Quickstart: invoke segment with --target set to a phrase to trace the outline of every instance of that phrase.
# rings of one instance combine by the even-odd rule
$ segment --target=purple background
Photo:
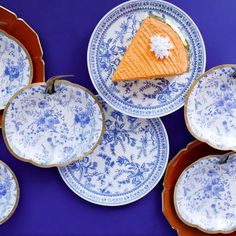
[[[21,194],[18,207],[13,217],[0,227],[0,236],[6,236],[15,235],[19,236],[34,235],[56,235],[148,235],[167,236],[178,235],[171,228],[162,213],[161,199],[162,181],[144,198],[130,205],[115,208],[103,207],[86,202],[75,195],[63,182],[56,168],[50,169],[41,169],[15,159],[8,151],[1,136],[0,141],[0,158],[8,164],[15,173],[19,181]],[[46,1],[38,0],[9,0],[0,2],[3,6],[14,12],[32,26],[38,32],[43,47],[46,72],[46,78],[54,75],[71,73],[77,75],[75,81],[96,93],[89,78],[86,62],[86,54],[89,38],[95,26],[104,14],[123,1],[119,0],[112,1],[108,0],[50,0]],[[207,69],[220,64],[236,63],[236,0],[230,0],[170,0],[170,2],[177,5],[189,14],[199,27],[205,41],[207,53]],[[170,159],[190,141],[193,139],[187,130],[184,121],[183,108],[162,119],[168,131],[170,143]]]

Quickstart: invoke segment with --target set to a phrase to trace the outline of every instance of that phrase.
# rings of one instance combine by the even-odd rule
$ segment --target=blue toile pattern
[[[4,163],[0,161],[0,224],[2,223],[10,216],[14,209],[18,201],[18,192],[16,180],[14,178],[11,172],[8,168]]]
[[[182,174],[177,183],[175,191],[175,204],[180,217],[187,223],[206,231],[213,233],[218,231],[222,233],[226,232],[230,232],[236,229],[236,190],[235,186],[236,172],[236,154],[232,154],[227,163],[220,165],[219,161],[222,156],[210,156],[202,158],[186,169]]]
[[[193,88],[187,101],[186,106],[188,125],[193,134],[218,149],[231,150],[236,150],[236,92],[236,80],[232,77],[232,73],[236,71],[236,66],[224,66],[214,69],[201,78]]]
[[[103,130],[103,120],[102,111],[97,101],[86,91],[77,85],[63,81],[56,83],[55,87],[56,93],[50,95],[45,93],[45,84],[41,85],[34,84],[17,95],[11,103],[6,112],[4,127],[6,138],[10,148],[14,152],[15,156],[42,166],[63,165],[81,157],[91,150],[98,142]]]
[[[31,68],[30,59],[27,55],[25,50],[15,41],[11,38],[7,36],[5,32],[0,30],[0,83],[1,87],[0,92],[0,109],[4,109],[11,96],[15,94],[19,90],[30,83],[32,74],[31,73]]]
[[[187,91],[194,80],[204,72],[205,68],[205,47],[200,33],[193,21],[182,11],[166,1],[151,0],[147,1],[143,0],[128,1],[109,12],[101,21],[96,28],[91,38],[88,50],[88,67],[92,81],[99,94],[114,108],[128,115],[143,118],[150,118],[164,116],[180,108],[184,103]],[[162,18],[172,25],[185,37],[189,44],[189,57],[190,61],[189,72],[183,74],[179,76],[168,78],[153,79],[140,81],[112,82],[112,77],[124,54],[131,40],[135,34],[141,23],[150,13],[158,16]]]
[[[150,120],[135,118],[125,115],[113,109],[100,99],[106,115],[106,129],[102,141],[98,147],[94,152],[83,159],[75,162],[65,167],[59,168],[60,174],[69,187],[77,194],[83,198],[91,202],[102,205],[123,205],[139,199],[149,192],[159,181],[163,174],[167,164],[169,149],[168,138],[163,124],[160,119],[150,119]]]

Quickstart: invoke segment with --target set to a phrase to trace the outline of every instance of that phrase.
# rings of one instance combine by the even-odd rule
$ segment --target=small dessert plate
[[[155,119],[144,119],[134,118],[123,114],[113,109],[99,98],[105,111],[106,121],[106,129],[101,142],[97,149],[92,153],[83,159],[64,167],[58,169],[63,179],[70,189],[79,196],[88,201],[96,204],[108,206],[119,206],[134,202],[144,196],[153,189],[160,180],[165,170],[168,161],[169,149],[168,137],[164,126],[159,118]]]
[[[193,81],[205,71],[206,55],[204,43],[201,35],[196,25],[188,15],[176,6],[166,1],[156,0],[135,0],[128,1],[114,8],[103,17],[96,27],[91,37],[88,49],[87,60],[89,73],[92,81],[99,94],[109,105],[123,113],[134,117],[143,118],[151,118],[160,117],[171,113],[183,106],[187,92]],[[189,50],[189,72],[174,77],[134,81],[118,82],[112,82],[112,77],[118,66],[129,44],[134,36],[142,21],[150,14],[156,15],[164,20],[169,24],[188,42]]]
[[[236,86],[236,80],[233,76],[233,74],[236,70],[236,65],[222,65],[213,68],[197,79],[190,89],[185,104],[185,118],[187,126],[193,136],[217,149],[224,150],[232,150],[236,151],[236,92],[235,94]]]
[[[19,187],[18,182],[13,172],[12,171],[4,162],[0,161],[0,225],[7,221],[11,216],[14,212],[18,204],[19,198]]]
[[[0,29],[0,82],[1,86],[0,93],[0,109],[4,109],[6,105],[9,100],[17,91],[31,83],[33,75],[33,67],[31,59],[29,54],[24,46],[15,38],[4,31]]]
[[[234,152],[225,164],[218,164],[222,157],[221,155],[206,156],[197,161],[185,169],[179,178],[176,184],[174,196],[174,200],[176,211],[180,219],[186,224],[197,228],[208,233],[230,233],[236,230],[236,190],[235,186],[236,170],[236,155]]]
[[[76,84],[71,83],[67,81],[55,81],[55,93],[49,94],[45,92],[46,87],[46,83],[40,83],[32,84],[24,88],[15,95],[13,97],[8,104],[4,112],[3,121],[3,137],[8,148],[15,157],[27,162],[30,162],[40,167],[64,166],[87,155],[94,150],[100,141],[104,130],[104,116],[102,108],[97,99],[90,91]]]

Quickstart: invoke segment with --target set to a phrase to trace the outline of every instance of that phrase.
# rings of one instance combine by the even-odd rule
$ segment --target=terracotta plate
[[[183,170],[194,162],[202,157],[209,155],[216,154],[221,154],[225,152],[214,149],[205,143],[199,141],[195,141],[190,143],[186,148],[182,150],[170,161],[168,166],[166,172],[164,180],[164,188],[162,196],[162,207],[163,213],[170,224],[173,228],[177,230],[178,234],[182,236],[205,236],[210,235],[199,230],[186,225],[179,219],[176,213],[174,205],[173,197],[175,185],[177,181]],[[234,232],[227,235],[236,235]],[[221,234],[214,234],[219,236],[223,234]]]
[[[33,82],[43,82],[44,80],[44,62],[42,58],[43,54],[42,48],[37,33],[23,20],[19,18],[12,12],[3,7],[0,7],[0,21],[3,21],[7,23],[6,25],[1,25],[0,28],[17,39],[18,40],[23,44],[29,53],[32,60],[33,66],[34,75],[33,76]],[[2,126],[2,117],[3,111],[0,111],[0,129]]]
[[[221,233],[226,234],[234,232],[236,229],[236,191],[235,187],[236,169],[236,153],[228,153],[223,155],[210,155],[203,157],[192,164],[185,169],[180,176],[175,186],[174,201],[176,211],[180,219],[187,225],[197,228],[202,231],[211,234]],[[228,156],[228,161],[223,164],[219,164],[221,159]]]

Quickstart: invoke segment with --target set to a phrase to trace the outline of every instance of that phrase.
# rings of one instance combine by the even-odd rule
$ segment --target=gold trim
[[[208,74],[212,72],[217,69],[221,68],[225,68],[234,67],[236,68],[236,64],[224,64],[222,65],[221,65],[214,67],[207,71],[195,80],[191,86],[187,94],[184,106],[184,115],[185,121],[187,128],[192,135],[194,137],[200,141],[201,141],[208,144],[210,146],[216,149],[220,150],[225,151],[229,150],[236,151],[236,148],[220,148],[205,139],[198,136],[197,136],[191,128],[188,118],[187,113],[189,99],[192,92],[195,87],[199,81],[203,78]]]
[[[30,55],[28,51],[22,43],[17,39],[16,38],[5,31],[1,29],[0,28],[0,33],[2,33],[7,37],[14,41],[22,48],[26,55],[29,61],[30,67],[30,76],[29,80],[28,85],[32,83],[33,77],[33,63]],[[0,108],[0,110],[3,110],[7,107],[5,106],[4,108]]]
[[[4,26],[8,24],[8,23],[4,21],[0,21],[0,26],[3,25]]]
[[[12,216],[16,209],[18,205],[20,196],[20,190],[18,181],[14,173],[11,169],[7,164],[0,160],[0,164],[1,164],[7,168],[10,173],[11,173],[16,185],[16,199],[15,204],[13,208],[6,218],[2,221],[0,221],[0,225],[1,225],[7,221]]]
[[[6,136],[5,125],[5,119],[7,111],[11,103],[15,98],[17,96],[22,92],[27,89],[36,86],[42,85],[46,85],[46,82],[34,83],[31,84],[23,88],[13,95],[9,101],[3,113],[3,121],[2,132],[4,141],[10,153],[16,158],[22,161],[30,163],[38,167],[43,168],[60,167],[64,167],[70,164],[87,156],[93,152],[97,147],[100,143],[105,131],[105,114],[101,104],[100,103],[97,98],[91,91],[84,87],[80,85],[64,80],[61,80],[59,81],[55,81],[55,84],[61,83],[65,83],[70,85],[81,89],[89,94],[95,101],[97,105],[98,105],[102,115],[102,128],[101,133],[98,139],[98,140],[92,148],[81,156],[74,158],[73,159],[68,161],[63,164],[58,164],[42,165],[37,163],[32,160],[24,159],[26,158],[21,157],[14,153],[9,144]]]
[[[177,187],[180,181],[180,180],[186,171],[198,162],[205,159],[210,159],[210,158],[218,156],[221,157],[225,156],[227,154],[219,155],[215,154],[217,155],[209,155],[201,158],[194,162],[183,170],[183,171],[179,177],[175,185],[174,192],[173,200],[176,213],[180,220],[185,224],[191,227],[196,228],[201,231],[205,233],[212,234],[226,234],[233,233],[236,229],[236,227],[229,231],[220,231],[222,230],[214,231],[208,231],[200,227],[200,226],[189,223],[183,219],[179,211],[178,210],[177,206],[176,197]]]

